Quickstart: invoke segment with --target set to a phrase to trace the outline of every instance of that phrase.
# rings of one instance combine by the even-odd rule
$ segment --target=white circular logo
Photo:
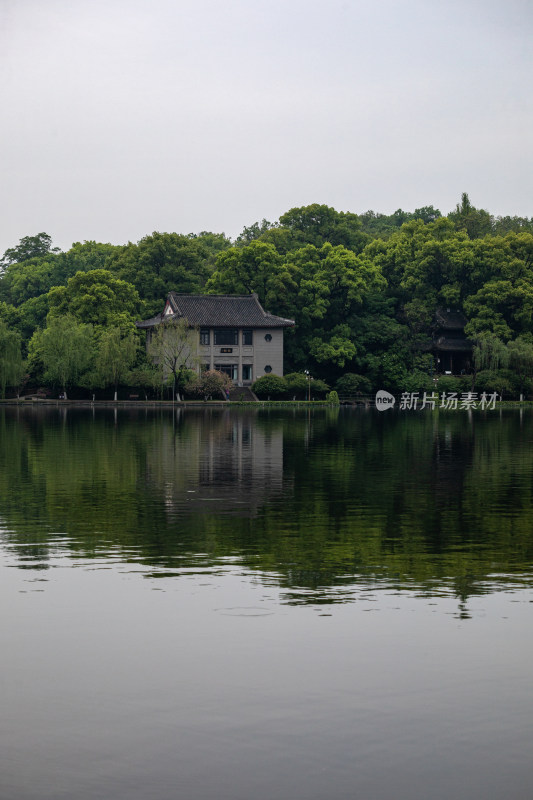
[[[375,405],[378,410],[382,411],[387,410],[394,407],[395,401],[395,397],[386,391],[384,390],[380,390],[376,393],[375,400]]]

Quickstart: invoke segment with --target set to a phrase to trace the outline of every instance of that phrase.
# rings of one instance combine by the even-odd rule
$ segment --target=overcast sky
[[[0,254],[24,236],[46,231],[63,250],[76,241],[93,239],[117,244],[137,240],[154,230],[186,233],[210,230],[234,237],[246,226],[265,217],[271,221],[290,208],[316,202],[353,212],[409,210],[431,203],[446,214],[467,190],[473,204],[499,214],[533,216],[531,51],[533,11],[531,0],[321,0],[0,0],[0,103],[1,179]]]

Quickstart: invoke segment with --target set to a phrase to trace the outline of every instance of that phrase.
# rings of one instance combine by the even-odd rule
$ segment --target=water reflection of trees
[[[533,561],[532,504],[533,450],[530,445],[533,432],[532,416],[516,412],[484,414],[450,413],[375,414],[331,409],[307,413],[272,410],[199,410],[173,414],[137,411],[118,414],[69,410],[68,414],[4,408],[0,417],[0,513],[6,528],[3,539],[16,547],[20,566],[45,566],[58,549],[75,557],[117,557],[162,570],[202,567],[230,559],[275,578],[286,590],[290,602],[322,597],[324,602],[340,599],[352,587],[377,584],[431,593],[448,592],[463,599],[484,591],[496,581],[528,579]]]

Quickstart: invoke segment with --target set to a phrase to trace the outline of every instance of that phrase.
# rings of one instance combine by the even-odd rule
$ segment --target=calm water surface
[[[182,410],[178,412],[0,409],[0,560],[2,713],[0,719],[0,797],[4,800],[92,799],[305,800],[527,799],[533,794],[533,641],[533,415],[529,412],[378,413],[347,410]]]

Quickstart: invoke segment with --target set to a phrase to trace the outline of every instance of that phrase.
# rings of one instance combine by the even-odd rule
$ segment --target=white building
[[[283,328],[294,326],[294,321],[273,315],[263,309],[255,293],[248,295],[189,295],[172,292],[168,295],[163,311],[156,317],[136,323],[138,328],[147,330],[148,342],[152,330],[163,322],[185,319],[190,327],[197,330],[197,357],[201,370],[218,370],[227,374],[236,385],[245,386],[267,374],[283,375]]]

